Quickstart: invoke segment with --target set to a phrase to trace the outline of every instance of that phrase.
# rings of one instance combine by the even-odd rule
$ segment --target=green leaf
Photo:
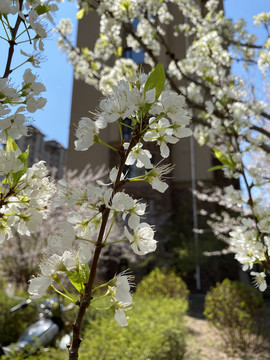
[[[115,52],[115,56],[117,57],[121,57],[122,53],[122,46],[119,46]]]
[[[219,165],[212,167],[208,169],[208,173],[209,172],[222,169],[224,167],[222,165]]]
[[[99,70],[98,69],[98,64],[96,62],[92,61],[90,63],[91,68],[95,71]]]
[[[84,291],[85,285],[83,284],[87,283],[90,272],[89,266],[86,264],[80,264],[78,269],[75,271],[73,271],[67,272],[67,276],[68,276],[71,283],[78,291],[78,292],[83,293]]]
[[[144,94],[148,91],[154,88],[156,89],[156,101],[164,89],[165,82],[166,76],[165,78],[165,73],[163,65],[160,63],[158,63],[156,67],[149,76],[146,82],[144,89]]]
[[[129,10],[130,6],[130,0],[121,0],[123,1],[119,2],[119,4],[122,9],[122,10],[127,11]]]
[[[83,8],[81,9],[77,12],[76,17],[78,20],[82,19],[85,13],[85,9]]]
[[[38,15],[43,15],[41,14],[48,13],[50,11],[51,7],[48,5],[39,5],[37,6],[36,6],[34,10],[36,11]]]
[[[222,164],[230,166],[232,165],[230,159],[225,156],[220,150],[215,147],[213,147],[214,154],[215,156]]]
[[[210,76],[203,76],[203,80],[207,82],[210,82],[211,84],[215,84],[214,78]]]
[[[24,153],[23,153],[18,156],[18,158],[24,165],[23,169],[17,172],[18,173],[11,174],[12,176],[12,185],[15,186],[17,185],[21,178],[25,173],[27,170],[28,161],[29,153],[29,145],[27,149]]]
[[[10,183],[7,177],[2,181],[2,184],[9,184]]]
[[[23,162],[25,171],[26,171],[28,163],[29,151],[29,146],[28,144],[27,150],[18,157],[18,159],[19,159]]]
[[[8,135],[8,139],[6,145],[6,150],[10,152],[14,152],[18,149],[19,149],[15,141],[9,136]]]

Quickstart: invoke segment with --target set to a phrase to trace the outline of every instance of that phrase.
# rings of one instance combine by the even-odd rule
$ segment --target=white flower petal
[[[128,325],[128,317],[126,317],[125,312],[124,310],[120,308],[120,309],[115,310],[115,319],[121,327],[124,327]]]
[[[92,252],[89,246],[90,245],[88,245],[84,243],[80,243],[79,248],[79,263],[84,264],[89,262],[91,258],[92,254]]]

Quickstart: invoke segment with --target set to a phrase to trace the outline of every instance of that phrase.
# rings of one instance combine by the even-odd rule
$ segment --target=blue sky
[[[34,125],[38,127],[47,137],[47,139],[54,139],[58,141],[67,148],[68,142],[69,122],[71,103],[73,75],[72,68],[67,62],[65,56],[61,53],[56,44],[56,36],[52,33],[45,43],[45,54],[46,58],[39,69],[33,72],[38,74],[41,81],[45,84],[47,91],[45,96],[48,100],[46,107],[42,110],[37,111],[34,115]],[[260,36],[262,30],[252,26],[252,16],[263,11],[267,12],[270,11],[270,0],[224,0],[225,12],[227,17],[231,17],[235,19],[242,17],[248,22],[249,28]],[[55,20],[57,24],[61,18],[71,18],[76,30],[76,7],[73,2],[66,2],[59,5],[60,9]],[[77,35],[75,30],[74,36]]]

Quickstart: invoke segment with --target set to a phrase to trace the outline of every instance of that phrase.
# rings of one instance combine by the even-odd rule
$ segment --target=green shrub
[[[26,353],[26,354],[21,353],[13,354],[9,356],[5,356],[1,357],[1,360],[21,360],[25,359],[30,360],[67,360],[68,358],[68,351],[66,350],[61,350],[53,348],[45,348],[47,349],[42,349],[38,352],[34,354],[30,355]]]
[[[107,315],[90,323],[86,330],[80,351],[80,360],[96,359],[103,360],[124,360],[128,359],[137,360],[180,360],[184,358],[185,350],[185,328],[183,320],[183,316],[187,309],[187,302],[181,299],[167,298],[157,296],[155,299],[138,297],[136,293],[135,300],[135,305],[129,314],[129,323],[128,327],[121,328],[114,319],[113,313],[107,312]]]
[[[170,271],[166,273],[157,268],[155,268],[150,274],[143,278],[143,280],[139,283],[135,292],[143,296],[149,296],[154,298],[158,295],[169,297],[178,297],[183,299],[187,299],[189,292],[187,286],[183,280],[174,273]]]
[[[184,299],[166,298],[158,296],[154,299],[150,298],[143,298],[134,294],[133,298],[135,302],[134,308],[128,314],[130,318],[128,327],[120,327],[115,320],[113,311],[105,311],[86,327],[81,346],[79,360],[87,360],[91,359],[106,360],[183,360],[185,355],[185,345],[186,335],[183,317],[187,309],[187,303]],[[27,356],[28,360],[51,360],[68,359],[67,351],[55,349],[50,349],[33,355]],[[12,360],[19,360],[24,359],[24,354],[16,354],[12,356]],[[2,359],[9,359],[9,356]]]
[[[252,349],[258,349],[262,342],[265,334],[265,328],[264,324],[265,314],[265,308],[262,294],[252,287],[236,281],[232,281],[226,279],[221,283],[219,283],[207,293],[205,300],[205,309],[204,314],[209,321],[220,331],[220,335],[229,347],[235,351],[239,350],[244,351]]]
[[[17,311],[11,314],[10,309],[14,306],[18,304],[22,300],[12,299],[8,298],[2,290],[0,292],[0,340],[2,345],[6,345],[10,343],[15,342],[28,326],[38,319],[38,309],[34,306],[30,305],[23,309]],[[28,297],[28,294],[19,294],[22,296]]]

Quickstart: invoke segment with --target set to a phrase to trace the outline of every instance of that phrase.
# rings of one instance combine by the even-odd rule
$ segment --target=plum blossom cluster
[[[39,50],[44,50],[43,41],[47,36],[47,23],[46,19],[52,19],[52,13],[58,9],[54,0],[42,1],[38,0],[30,1],[25,0],[21,1],[17,0],[13,1],[2,0],[0,7],[0,13],[1,29],[0,36],[2,49],[8,54],[5,68],[1,69],[3,75],[0,79],[0,120],[1,142],[6,142],[6,136],[10,135],[14,140],[27,133],[23,123],[26,121],[25,115],[25,111],[31,114],[45,106],[47,100],[39,95],[46,90],[41,82],[37,81],[37,77],[32,73],[31,69],[25,70],[21,84],[15,84],[11,81],[10,76],[16,69],[26,64],[35,66],[39,66],[39,53],[35,52],[28,54],[24,51],[23,46],[25,43],[30,42],[36,51],[39,46]],[[12,59],[15,49],[18,50],[16,54],[16,64]],[[13,114],[12,108],[16,106],[16,110]],[[18,54],[19,49],[21,56]]]
[[[119,163],[110,173],[110,184],[99,183],[82,188],[74,188],[62,179],[54,206],[70,205],[74,208],[67,213],[67,218],[47,240],[53,254],[41,264],[39,276],[31,280],[30,289],[32,296],[39,297],[50,287],[78,305],[78,311],[74,326],[74,335],[69,351],[72,359],[78,357],[81,323],[87,307],[95,305],[95,276],[101,252],[106,247],[125,240],[136,255],[142,256],[154,251],[157,245],[153,226],[145,222],[146,204],[133,198],[123,190],[126,183],[145,181],[162,194],[167,188],[166,177],[173,168],[168,162],[170,147],[184,137],[191,135],[188,125],[190,116],[183,97],[193,110],[193,118],[196,123],[195,134],[200,144],[208,144],[219,162],[212,170],[222,170],[225,177],[232,181],[232,187],[227,188],[223,199],[229,207],[249,208],[249,217],[240,219],[230,232],[230,245],[245,270],[253,270],[255,264],[261,264],[262,271],[251,271],[256,285],[262,292],[267,288],[266,273],[270,273],[269,244],[269,207],[264,196],[257,195],[269,186],[269,177],[265,170],[269,165],[270,131],[267,98],[257,94],[252,83],[231,71],[234,61],[241,62],[248,76],[255,63],[264,76],[269,72],[269,14],[257,15],[255,25],[263,24],[266,30],[266,37],[260,44],[254,34],[247,33],[243,19],[234,23],[219,9],[219,0],[211,0],[201,3],[194,0],[140,1],[131,0],[97,1],[79,0],[78,19],[95,10],[100,18],[100,34],[93,49],[79,48],[70,42],[71,25],[65,19],[56,30],[60,35],[59,44],[75,68],[75,76],[98,87],[105,95],[94,118],[84,117],[79,123],[76,133],[75,149],[85,152],[95,144],[106,146],[119,155]],[[12,226],[27,235],[38,227],[50,209],[50,200],[54,192],[54,185],[50,183],[43,162],[27,168],[28,151],[21,153],[14,140],[25,134],[25,112],[32,113],[44,106],[46,101],[40,95],[45,89],[30,70],[26,70],[21,86],[13,86],[9,79],[13,71],[26,63],[38,67],[41,59],[35,54],[27,54],[23,48],[24,41],[31,41],[37,51],[42,51],[47,33],[46,22],[57,8],[55,1],[29,0],[4,1],[0,3],[1,39],[8,45],[8,55],[13,53],[15,48],[21,46],[22,62],[13,66],[12,55],[9,55],[0,82],[0,138],[5,146],[1,150],[1,174],[3,178],[0,203],[1,239],[10,238]],[[106,295],[110,300],[110,307],[115,310],[115,318],[122,327],[127,325],[126,311],[131,308],[130,279],[125,273],[102,285],[108,289]],[[144,63],[156,69],[149,75],[136,76],[138,65],[131,59],[120,58],[125,55],[124,42],[133,53],[144,50]],[[119,130],[119,146],[115,147],[102,140],[102,130],[112,125]],[[110,239],[111,232],[119,216],[125,222],[124,235],[115,242]],[[181,55],[171,45],[178,36],[186,37],[186,53]],[[65,289],[60,279],[65,274],[78,293],[78,300]],[[163,162],[154,164],[148,145],[157,145]],[[134,178],[124,171],[125,166],[135,166],[144,171]],[[123,137],[124,127],[130,132],[130,140]],[[239,191],[238,180],[243,184],[244,192]],[[255,166],[250,166],[250,158],[256,159]],[[184,23],[178,24],[176,20],[184,17]],[[164,72],[160,61],[168,65]]]
[[[115,319],[120,326],[128,326],[128,318],[125,312],[131,309],[132,305],[132,297],[130,293],[132,287],[134,287],[133,278],[132,276],[128,274],[128,271],[125,271],[114,278],[109,284],[114,286],[108,286],[108,290],[107,293],[111,298],[115,312]]]
[[[117,86],[113,87],[113,93],[100,101],[99,109],[94,120],[84,116],[79,122],[76,132],[75,150],[80,151],[86,151],[95,144],[106,146],[111,150],[120,154],[120,163],[110,171],[109,176],[110,183],[106,184],[102,180],[97,180],[96,184],[89,184],[83,187],[78,186],[74,188],[65,180],[60,180],[57,194],[54,198],[54,208],[65,205],[72,207],[72,211],[67,211],[66,221],[59,224],[57,230],[52,234],[48,236],[48,247],[54,254],[41,264],[39,276],[30,281],[29,293],[35,298],[43,296],[48,288],[52,288],[59,292],[53,283],[56,282],[61,287],[60,277],[65,274],[80,295],[79,307],[77,319],[80,319],[85,306],[95,306],[96,297],[92,302],[88,298],[95,295],[94,280],[92,276],[96,269],[100,254],[102,249],[115,243],[126,242],[137,256],[144,256],[156,250],[157,244],[154,227],[145,221],[147,206],[142,200],[136,200],[123,190],[124,185],[131,181],[136,182],[144,181],[157,190],[162,193],[169,187],[164,180],[167,174],[171,172],[174,167],[167,163],[154,164],[151,154],[147,147],[148,142],[155,142],[160,149],[160,154],[164,161],[168,158],[171,145],[177,142],[182,138],[191,135],[191,131],[188,127],[190,117],[183,97],[165,89],[165,76],[163,66],[159,63],[150,75],[141,74],[130,82],[121,80]],[[106,284],[100,286],[108,288],[105,296],[111,299],[109,308],[114,309],[116,322],[121,326],[125,326],[129,323],[125,312],[132,308],[132,298],[130,293],[131,277],[125,273],[117,276]],[[119,147],[114,147],[102,140],[102,130],[111,125],[118,125],[119,133]],[[113,242],[110,235],[115,223],[120,216],[125,224],[123,237]],[[144,170],[144,174],[136,177],[131,177],[123,172],[126,165],[133,165]],[[123,139],[123,129],[126,125],[130,131],[130,140]],[[75,298],[65,290],[64,296],[68,297],[70,301],[76,302]],[[80,335],[75,333],[74,338]],[[92,246],[93,252],[89,251]]]
[[[26,114],[32,114],[46,105],[46,99],[40,95],[45,89],[44,85],[40,82],[35,74],[29,68],[24,71],[23,78],[20,85],[16,84],[12,81],[11,75],[17,68],[26,64],[35,66],[39,63],[35,53],[27,55],[23,50],[23,44],[31,42],[35,50],[38,43],[40,49],[43,49],[43,39],[47,37],[46,24],[46,17],[51,18],[51,12],[57,11],[57,5],[52,1],[17,1],[9,1],[5,0],[0,3],[1,38],[1,45],[8,46],[7,56],[5,68],[1,69],[3,75],[0,79],[0,140],[1,144],[0,155],[0,173],[1,177],[0,200],[0,241],[2,242],[12,236],[14,230],[20,234],[29,236],[31,232],[35,232],[47,216],[50,210],[50,199],[55,191],[55,185],[48,180],[48,171],[42,161],[28,168],[28,161],[29,149],[22,153],[16,144],[15,140],[27,135]],[[15,66],[13,57],[17,49],[22,53],[24,59]]]
[[[62,0],[48,0],[44,1],[40,0],[16,0],[12,1],[6,0],[2,0],[0,7],[0,17],[2,25],[1,35],[1,39],[14,42],[11,46],[19,46],[27,41],[33,44],[34,50],[38,49],[42,51],[44,50],[44,40],[47,36],[47,20],[51,21],[53,13],[58,10],[57,2]],[[21,54],[27,56],[26,62],[38,65],[38,61],[35,55],[28,55],[21,49]],[[6,75],[8,75],[14,70],[10,69],[6,69]],[[16,26],[13,26],[16,21]]]
[[[107,95],[115,92],[114,86],[121,78],[130,81],[138,66],[132,59],[120,59],[124,52],[119,34],[121,29],[130,52],[136,53],[143,50],[144,63],[153,67],[160,61],[168,64],[166,71],[166,89],[149,111],[153,118],[149,117],[144,137],[144,142],[155,142],[160,148],[161,157],[167,158],[169,154],[169,146],[190,131],[184,126],[188,119],[184,111],[180,117],[177,107],[181,108],[179,95],[184,95],[190,108],[194,108],[195,136],[201,145],[205,144],[214,150],[214,155],[220,163],[212,170],[222,170],[225,177],[232,181],[232,191],[225,193],[224,200],[230,206],[249,209],[251,221],[241,235],[236,226],[231,232],[231,249],[236,250],[236,257],[247,271],[252,265],[246,266],[244,259],[250,247],[249,263],[261,265],[264,272],[269,273],[270,269],[267,240],[269,234],[267,229],[261,225],[263,217],[269,219],[269,198],[266,193],[269,186],[268,170],[269,166],[270,130],[269,122],[270,116],[266,93],[256,92],[256,84],[244,78],[250,78],[255,65],[261,72],[268,90],[267,77],[270,63],[269,28],[269,13],[262,13],[254,16],[254,26],[264,26],[266,37],[259,42],[255,34],[248,32],[245,21],[241,18],[235,22],[225,17],[218,0],[210,0],[200,4],[194,0],[142,1],[125,0],[127,1],[98,1],[90,8],[101,17],[100,28],[100,35],[93,48],[75,48],[63,40],[61,45],[75,68],[75,72],[80,79],[95,85]],[[91,133],[91,144],[99,142],[99,131],[120,116],[124,121],[124,116],[132,118],[141,99],[134,97],[136,85],[122,96],[120,103],[115,102],[113,96],[100,104],[101,112],[90,126],[79,126],[77,145],[78,149],[85,147],[86,131]],[[150,184],[157,189],[166,189],[165,182],[152,175],[157,173],[155,166],[151,167],[151,157],[142,146],[137,144],[130,154],[127,163],[148,169]],[[172,45],[178,36],[185,37],[186,53],[180,55]],[[236,75],[231,69],[235,61],[242,64],[245,76]],[[78,18],[83,17],[89,8],[86,1],[80,0],[78,4],[80,8]],[[125,114],[121,108],[128,100],[135,107]],[[242,186],[241,193],[236,185],[239,180]],[[104,116],[105,109],[109,110],[109,114]],[[144,91],[144,102],[148,101]],[[86,68],[87,75],[83,76]],[[171,89],[175,91],[172,96]]]
[[[1,132],[0,137],[0,143],[7,143],[7,137],[9,136],[16,140],[23,136],[27,135],[27,128],[25,125],[26,120],[25,111],[29,112],[31,114],[44,107],[46,103],[46,99],[39,95],[46,90],[44,86],[41,82],[36,81],[36,76],[32,73],[31,69],[27,69],[24,74],[22,84],[19,89],[10,86],[10,83],[7,78],[0,79],[0,84],[1,90],[0,97],[2,101],[0,108],[1,119],[0,120],[0,128]],[[17,107],[16,111],[12,115],[12,106]]]
[[[144,86],[148,78],[143,74],[134,87],[130,91],[129,83],[122,80],[118,86],[113,88],[113,95],[110,97],[101,101],[99,105],[101,112],[97,116],[96,121],[83,117],[79,123],[76,133],[78,140],[75,141],[75,148],[82,151],[86,150],[96,142],[100,141],[98,135],[101,129],[106,128],[108,124],[119,121],[123,121],[127,118],[135,119],[132,128],[135,132],[138,121],[135,120],[139,112],[147,105],[149,105],[149,115],[147,119],[143,119],[145,123],[142,130],[143,140],[146,142],[156,142],[160,149],[161,156],[166,159],[169,155],[169,148],[167,144],[175,144],[181,138],[191,135],[191,130],[185,126],[189,125],[190,116],[185,106],[184,96],[178,95],[171,91],[165,91],[161,94],[160,99],[156,97],[156,88],[144,92]],[[151,154],[147,149],[143,149],[142,143],[139,143],[130,149],[126,163],[128,165],[135,163],[138,168],[144,166],[149,169],[153,167],[151,160]],[[128,143],[123,146],[128,150]],[[145,112],[140,117],[146,116]]]
[[[69,351],[71,359],[78,356],[81,324],[86,310],[90,305],[94,307],[96,289],[107,287],[106,295],[110,300],[110,308],[115,309],[115,318],[120,326],[126,326],[128,318],[125,313],[133,306],[130,291],[133,279],[126,273],[120,274],[107,283],[100,286],[95,285],[96,272],[102,250],[119,242],[127,242],[135,254],[141,256],[156,250],[157,243],[153,226],[145,222],[146,204],[133,198],[122,189],[128,181],[146,181],[154,188],[163,193],[167,188],[164,175],[168,174],[173,168],[168,164],[154,164],[151,153],[146,147],[147,142],[155,142],[160,148],[161,157],[168,159],[170,146],[183,137],[190,136],[191,132],[187,127],[190,118],[182,95],[176,95],[169,89],[165,90],[165,75],[163,66],[159,63],[150,75],[141,74],[138,78],[133,77],[131,82],[121,80],[118,85],[113,87],[111,94],[100,102],[98,114],[94,120],[84,117],[79,123],[76,133],[75,149],[79,151],[86,151],[95,143],[99,143],[120,154],[119,164],[109,174],[111,183],[106,185],[100,180],[95,184],[75,188],[64,179],[59,181],[57,195],[55,183],[49,181],[48,173],[43,160],[28,168],[29,149],[22,153],[15,141],[28,132],[24,125],[26,118],[25,113],[32,114],[46,104],[46,99],[39,95],[46,89],[29,68],[24,73],[21,86],[16,86],[11,83],[11,74],[19,67],[27,63],[35,67],[39,66],[38,54],[27,54],[22,47],[25,42],[30,42],[36,51],[43,51],[44,47],[43,40],[47,37],[46,19],[52,20],[52,13],[58,8],[54,1],[30,0],[16,0],[11,3],[7,1],[2,2],[0,8],[0,20],[5,34],[0,39],[7,42],[9,49],[3,76],[0,80],[0,139],[4,146],[0,150],[0,175],[2,181],[0,203],[0,242],[12,237],[12,228],[19,234],[28,236],[37,230],[52,209],[52,200],[54,196],[53,207],[66,206],[72,209],[66,213],[66,221],[59,223],[55,232],[48,236],[48,246],[52,254],[41,262],[39,275],[30,280],[29,291],[32,298],[40,298],[50,288],[79,306],[74,325],[73,339]],[[112,124],[119,126],[119,147],[115,148],[100,138],[103,129]],[[101,7],[101,32],[107,32],[108,26],[113,27],[109,41],[115,41],[120,28],[117,22],[108,23]],[[110,235],[119,216],[125,222],[124,233],[120,239],[112,242]],[[124,167],[131,164],[145,169],[144,175],[133,178],[124,173]],[[24,59],[20,64],[12,68],[14,50],[21,46],[20,52]],[[69,293],[61,281],[63,276],[68,278],[78,295]],[[107,55],[102,50],[103,42],[109,37],[105,34],[97,46],[100,55],[105,59]],[[69,34],[71,30],[68,21],[62,21],[59,31]],[[125,125],[132,131],[129,141],[123,139],[123,129]],[[98,70],[98,65],[93,62],[92,67]],[[92,57],[87,52],[87,61]],[[164,23],[169,20],[164,15]],[[117,39],[116,45],[121,45]],[[125,122],[128,118],[130,125]]]
[[[32,114],[46,105],[46,99],[40,95],[46,90],[43,84],[37,78],[29,68],[25,70],[21,84],[16,84],[11,81],[10,75],[18,68],[26,64],[34,66],[39,66],[39,52],[34,52],[28,55],[24,50],[23,45],[29,41],[33,46],[34,50],[44,50],[43,41],[47,36],[48,20],[52,19],[52,13],[58,9],[57,5],[54,0],[42,1],[38,0],[30,1],[25,0],[21,1],[17,0],[12,1],[2,0],[0,7],[0,14],[1,28],[0,33],[1,45],[3,49],[8,55],[5,68],[1,69],[3,75],[0,79],[0,139],[1,143],[6,143],[8,135],[16,140],[22,136],[27,134],[27,129],[24,124],[26,120],[25,112]],[[11,58],[17,49],[16,54],[16,62]],[[21,56],[19,56],[19,49]]]
[[[53,282],[60,282],[58,275],[68,273],[71,277],[77,268],[77,271],[81,264],[82,265],[87,264],[91,257],[91,251],[87,245],[81,242],[77,253],[73,253],[69,251],[65,251],[61,256],[54,254],[52,255],[41,264],[40,265],[40,275],[30,280],[29,291],[32,298],[38,298],[44,295],[49,287],[54,288]]]
[[[51,204],[50,200],[55,191],[55,185],[48,180],[48,171],[43,161],[41,161],[26,169],[27,153],[21,153],[17,147],[16,152],[1,149],[0,156],[1,160],[0,173],[4,179],[4,185],[1,189],[0,230],[0,242],[9,239],[13,234],[12,229],[16,230],[21,235],[30,235],[31,232],[35,232],[42,223],[45,218],[47,218],[49,210]],[[12,141],[9,137],[8,144]]]

